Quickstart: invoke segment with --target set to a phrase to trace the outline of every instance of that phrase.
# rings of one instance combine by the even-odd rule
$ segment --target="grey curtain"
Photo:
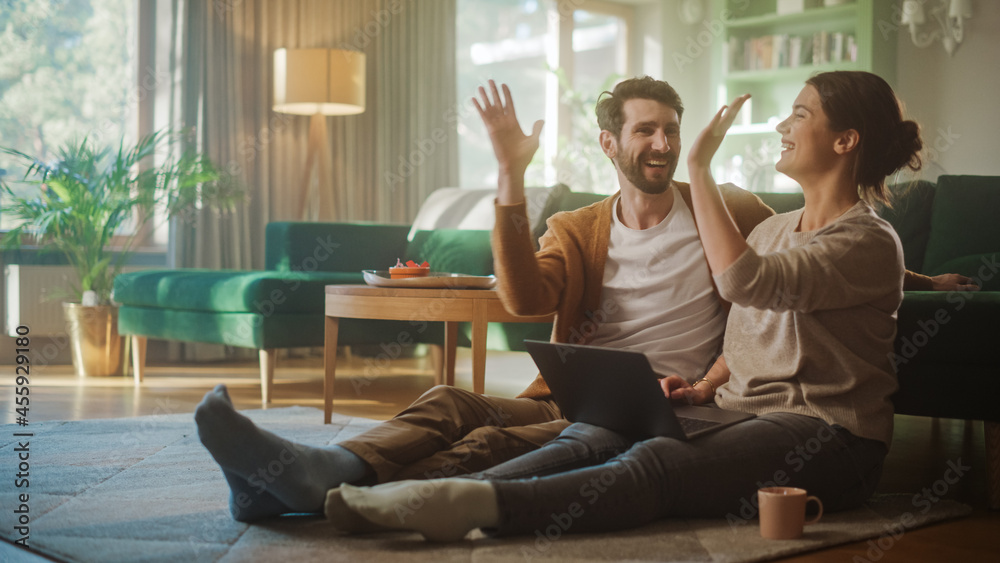
[[[333,47],[360,50],[367,55],[367,110],[358,116],[326,117],[333,167],[332,191],[334,196],[336,221],[410,222],[424,198],[435,188],[458,184],[455,73],[455,0],[215,0],[162,0],[157,3],[157,76],[156,127],[182,127],[195,132],[197,145],[242,182],[248,198],[234,214],[222,216],[203,210],[190,225],[175,224],[171,234],[173,262],[178,267],[263,268],[264,227],[269,221],[298,220],[298,190],[307,147],[309,118],[272,112],[272,59],[275,48]]]
[[[169,262],[177,267],[260,269],[264,266],[264,227],[269,221],[300,220],[298,207],[301,173],[306,157],[309,117],[273,113],[272,59],[274,49],[326,47],[360,50],[367,55],[366,111],[361,115],[325,118],[333,165],[332,190],[337,221],[411,222],[425,196],[439,187],[458,184],[455,73],[455,0],[157,0],[156,10],[155,128],[183,128],[194,133],[194,142],[218,164],[233,174],[246,191],[246,200],[231,214],[202,210],[188,223],[171,224]]]

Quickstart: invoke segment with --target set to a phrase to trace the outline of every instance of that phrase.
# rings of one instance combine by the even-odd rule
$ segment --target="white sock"
[[[324,507],[324,513],[326,518],[337,531],[344,533],[369,533],[389,530],[391,529],[371,522],[348,506],[343,499],[341,488],[328,490]]]
[[[410,480],[384,484],[371,487],[356,487],[345,484],[340,489],[342,499],[347,506],[370,522],[389,528],[419,531],[427,540],[444,542],[461,540],[471,530],[482,527],[493,527],[499,525],[499,509],[494,489],[489,482],[467,479],[437,479],[425,481]]]

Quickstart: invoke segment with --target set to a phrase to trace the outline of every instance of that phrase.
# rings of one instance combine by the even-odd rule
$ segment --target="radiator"
[[[5,299],[4,303],[5,317],[5,330],[8,335],[15,336],[17,327],[23,325],[28,327],[32,336],[57,336],[64,335],[66,331],[62,305],[63,301],[74,299],[69,293],[69,289],[77,278],[75,270],[69,266],[35,265],[5,265],[4,270]],[[123,272],[138,271],[149,267],[124,267]]]

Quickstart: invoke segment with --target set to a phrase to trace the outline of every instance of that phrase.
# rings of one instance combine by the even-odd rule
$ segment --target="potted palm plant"
[[[197,207],[225,208],[237,201],[240,194],[228,177],[220,173],[208,158],[191,150],[171,151],[176,144],[187,145],[178,135],[162,132],[146,135],[130,148],[120,141],[117,146],[100,146],[85,139],[68,143],[59,149],[54,161],[46,162],[14,149],[0,149],[25,165],[26,170],[20,183],[38,186],[27,196],[17,194],[7,183],[0,180],[0,188],[8,200],[4,211],[21,223],[4,235],[2,246],[8,249],[32,242],[44,250],[61,252],[77,273],[78,283],[67,290],[75,300],[64,304],[76,373],[82,376],[121,374],[126,359],[122,339],[117,333],[117,309],[112,301],[113,280],[127,262],[140,237],[154,221],[188,216]]]

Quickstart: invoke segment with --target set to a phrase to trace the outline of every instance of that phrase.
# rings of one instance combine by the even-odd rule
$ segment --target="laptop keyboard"
[[[678,417],[678,421],[686,434],[689,435],[695,432],[720,424],[719,422],[693,418]]]

